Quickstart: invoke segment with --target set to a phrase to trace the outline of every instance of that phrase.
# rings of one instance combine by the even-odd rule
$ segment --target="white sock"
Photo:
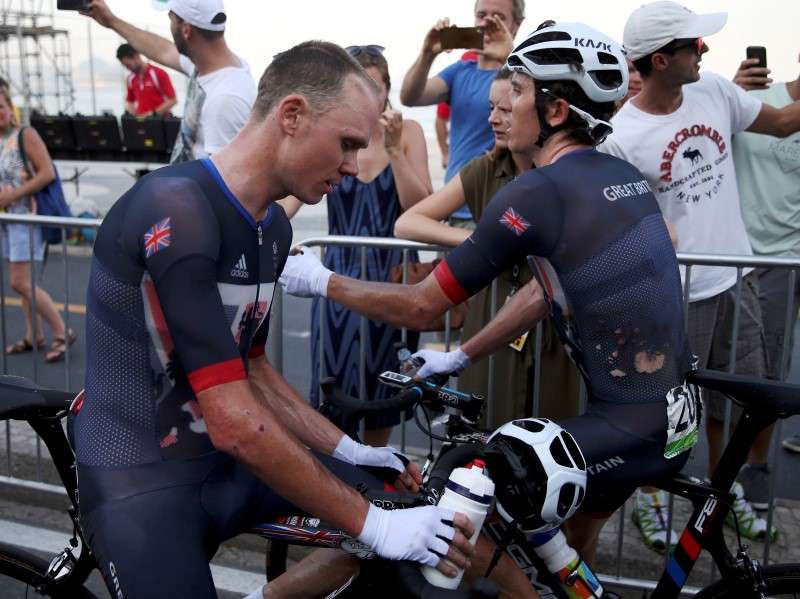
[[[263,588],[265,587],[259,587],[251,593],[242,599],[263,599]]]

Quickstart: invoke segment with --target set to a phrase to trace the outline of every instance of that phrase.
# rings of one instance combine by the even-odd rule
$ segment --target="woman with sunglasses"
[[[391,81],[383,47],[375,45],[349,46],[347,51],[367,72],[380,88],[384,111],[367,147],[358,153],[358,176],[346,176],[327,196],[329,234],[377,237],[392,237],[395,222],[400,215],[432,192],[425,138],[421,126],[415,121],[404,119],[399,111],[392,109],[389,100]],[[388,388],[377,383],[377,375],[386,370],[395,370],[397,364],[394,343],[400,340],[400,330],[383,324],[369,322],[365,340],[360,335],[360,316],[333,302],[325,302],[324,363],[321,368],[312,368],[310,399],[312,405],[319,405],[319,376],[334,376],[343,392],[357,397],[360,393],[359,356],[362,341],[366,347],[366,398],[382,399],[389,395]],[[402,250],[367,249],[367,280],[388,281],[392,267],[402,264]],[[335,272],[361,278],[361,252],[359,248],[333,247],[326,250],[325,265]],[[399,423],[398,414],[367,419],[364,439],[369,445],[382,446],[387,443],[393,426]],[[315,298],[312,308],[312,364],[318,364],[320,353],[320,301]],[[291,218],[300,207],[300,201],[290,197],[280,201]],[[413,252],[408,260],[417,260]]]

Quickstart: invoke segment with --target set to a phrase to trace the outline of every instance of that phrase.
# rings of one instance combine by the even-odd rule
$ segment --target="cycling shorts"
[[[173,460],[144,465],[118,468],[78,467],[81,523],[112,597],[159,599],[191,598],[196,599],[213,599],[217,597],[209,565],[221,542],[246,532],[259,523],[269,522],[282,515],[300,515],[304,512],[279,496],[262,482],[245,466],[225,454],[217,452],[186,460]],[[383,488],[383,483],[362,470],[328,456],[314,454],[331,472],[350,486],[362,483],[371,488]]]
[[[667,424],[666,401],[638,404],[616,404],[599,400],[590,400],[586,414],[558,423],[573,435],[582,451],[587,463],[587,490],[581,509],[585,514],[610,515],[622,505],[638,486],[678,473],[684,466],[690,453],[686,451],[670,459],[664,457]]]

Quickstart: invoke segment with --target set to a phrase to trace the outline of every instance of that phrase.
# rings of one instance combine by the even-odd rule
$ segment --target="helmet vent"
[[[525,57],[537,64],[542,65],[583,64],[583,58],[579,50],[570,48],[554,50],[556,49],[541,48],[525,53]]]
[[[541,43],[553,41],[568,41],[572,39],[569,33],[562,31],[548,31],[531,37],[525,40],[515,48],[514,53],[518,52],[530,46]]]
[[[617,58],[611,54],[604,52],[597,52],[598,61],[602,64],[616,65],[620,63]]]
[[[622,77],[618,71],[614,70],[604,70],[600,71],[591,71],[589,74],[593,80],[597,83],[598,86],[604,89],[616,89],[622,85]]]
[[[574,467],[573,463],[570,459],[559,437],[555,437],[550,445],[550,452],[553,458],[560,466],[568,468]]]
[[[561,433],[561,437],[566,445],[567,450],[572,458],[574,463],[579,469],[583,470],[586,468],[586,464],[583,455],[573,437],[573,436],[565,431],[566,432]]]
[[[541,421],[533,420],[529,419],[520,420],[514,421],[515,425],[528,431],[534,433],[538,433],[544,430],[545,426]]]
[[[507,60],[507,64],[509,68],[519,67],[523,67],[523,64],[521,60],[518,56],[512,54],[512,55],[509,56]]]
[[[557,509],[557,513],[560,518],[566,518],[567,514],[573,505],[578,489],[573,483],[567,483],[562,486],[560,491]]]

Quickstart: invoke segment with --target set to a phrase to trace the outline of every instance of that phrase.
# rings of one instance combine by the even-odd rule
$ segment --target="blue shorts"
[[[225,454],[217,452],[190,459],[114,468],[78,466],[81,523],[96,560],[113,597],[160,599],[213,599],[217,597],[209,565],[220,543],[282,515],[302,515],[302,511],[278,495],[257,478],[247,467]],[[383,483],[362,470],[328,456],[314,454],[335,476],[352,487],[363,484],[370,488],[383,489]]]
[[[7,224],[2,226],[2,245],[3,257],[10,262],[31,262],[31,234],[32,232],[33,250],[33,258],[37,261],[42,261],[44,254],[44,245],[41,227],[21,224]]]

